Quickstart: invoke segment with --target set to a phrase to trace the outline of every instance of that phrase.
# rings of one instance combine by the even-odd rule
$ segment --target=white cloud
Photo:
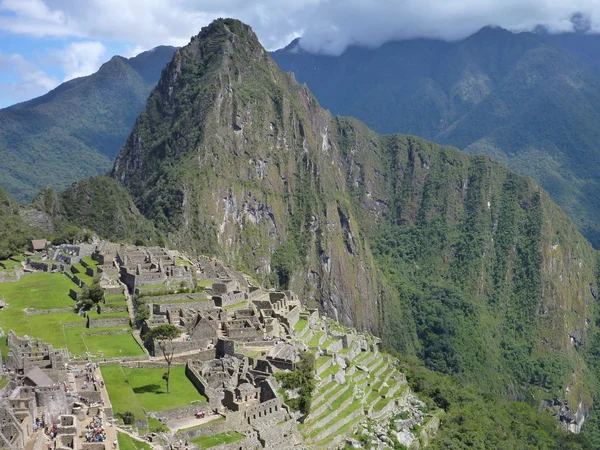
[[[65,74],[64,81],[79,77],[86,76],[96,72],[104,60],[103,58],[106,52],[106,48],[101,42],[93,41],[85,41],[83,42],[74,42],[69,44],[65,49],[55,52],[55,55]]]
[[[41,95],[58,86],[59,82],[57,79],[45,73],[42,69],[27,61],[20,54],[6,54],[0,53],[0,67],[4,70],[17,72],[19,80],[12,82],[0,84],[0,90],[4,97],[16,102],[30,99]]]
[[[114,40],[123,42],[138,51],[162,44],[183,45],[205,25],[216,17],[236,17],[252,26],[267,49],[275,49],[288,43],[290,39],[299,35],[303,36],[303,46],[311,50],[332,53],[340,52],[351,43],[375,46],[387,40],[417,37],[432,37],[448,39],[460,39],[486,25],[497,25],[514,30],[527,30],[544,23],[551,31],[568,31],[573,29],[572,13],[579,12],[590,18],[592,31],[600,31],[600,0],[372,0],[94,0],[0,0],[0,30],[37,36],[66,36],[90,40]]]

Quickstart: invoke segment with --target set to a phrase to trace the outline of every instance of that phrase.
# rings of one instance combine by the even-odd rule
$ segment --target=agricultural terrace
[[[74,311],[75,302],[69,295],[70,290],[80,290],[67,275],[56,273],[27,273],[17,282],[0,283],[0,299],[6,303],[0,311],[0,327],[6,336],[11,329],[20,336],[28,336],[41,339],[57,348],[66,348],[74,357],[87,354],[94,358],[107,358],[145,355],[145,351],[131,335],[131,329],[127,326],[86,329],[86,318],[79,315]],[[6,339],[0,339],[0,349],[4,358],[8,352]],[[107,332],[123,334],[104,334]],[[98,319],[105,316],[96,315]]]

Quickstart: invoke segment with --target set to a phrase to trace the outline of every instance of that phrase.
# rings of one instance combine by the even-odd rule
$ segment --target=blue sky
[[[496,25],[517,31],[528,30],[539,24],[546,25],[550,31],[572,31],[575,11],[588,22],[592,33],[600,30],[600,0],[312,0],[0,0],[0,108],[41,95],[68,79],[91,74],[115,54],[129,57],[159,45],[184,45],[203,27],[217,17],[235,17],[251,25],[266,48],[270,50],[282,47],[298,36],[302,36],[301,45],[308,51],[332,54],[341,53],[349,44],[376,46],[388,40],[418,37],[430,37],[454,40],[462,38],[487,25]]]

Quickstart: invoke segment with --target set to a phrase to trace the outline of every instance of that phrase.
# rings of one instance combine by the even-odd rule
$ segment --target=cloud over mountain
[[[375,0],[368,2],[360,0],[261,0],[250,2],[239,0],[102,0],[0,0],[0,30],[37,36],[69,36],[86,39],[123,41],[146,50],[160,44],[183,45],[202,27],[215,18],[229,16],[239,18],[252,25],[264,45],[270,49],[281,47],[297,36],[303,36],[303,47],[314,52],[339,53],[351,44],[376,46],[388,40],[418,37],[431,37],[452,40],[462,38],[487,25],[497,25],[513,30],[529,30],[541,24],[551,31],[600,31],[600,2],[596,0],[575,0],[567,2],[560,0],[466,0],[450,2],[443,0]]]

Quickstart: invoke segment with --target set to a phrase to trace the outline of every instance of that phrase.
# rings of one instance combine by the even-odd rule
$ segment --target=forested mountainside
[[[137,116],[142,110],[165,65],[172,57],[175,47],[156,47],[131,59],[116,56],[106,63],[94,74],[65,82],[44,96],[0,110],[0,185],[8,191],[15,200],[23,202],[31,201],[39,190],[50,183],[61,191],[79,178],[108,172],[116,154],[125,141]]]
[[[338,114],[356,116],[377,132],[419,135],[443,144],[452,145],[474,154],[486,154],[508,165],[521,174],[533,177],[574,220],[582,232],[596,247],[600,246],[600,204],[597,200],[600,189],[600,178],[596,169],[600,163],[600,152],[596,146],[600,136],[596,125],[600,119],[600,55],[597,49],[598,36],[585,34],[558,34],[513,33],[500,28],[487,27],[459,42],[419,39],[387,43],[376,49],[351,47],[339,56],[312,55],[303,50],[298,40],[271,55],[284,71],[292,71],[300,82],[307,83],[323,106]]]
[[[174,55],[114,164],[113,176],[130,191],[139,210],[176,244],[187,251],[213,254],[283,288],[289,287],[319,302],[327,314],[382,335],[387,346],[421,357],[429,368],[475,382],[481,388],[553,410],[570,429],[577,432],[593,403],[597,374],[594,369],[597,359],[589,342],[596,338],[596,253],[559,207],[533,182],[484,156],[470,156],[456,149],[402,135],[380,136],[355,119],[337,118],[323,110],[307,88],[279,70],[249,27],[231,18],[214,22]]]

